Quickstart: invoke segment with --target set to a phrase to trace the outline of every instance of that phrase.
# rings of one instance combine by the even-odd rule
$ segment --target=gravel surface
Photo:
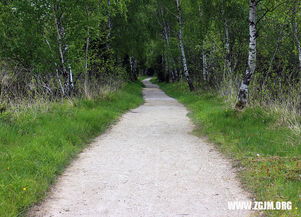
[[[150,83],[147,78],[144,82],[146,86],[144,90],[145,104],[123,115],[119,122],[104,134],[99,137],[86,149],[80,154],[58,179],[48,196],[41,204],[32,208],[28,215],[36,217],[76,217],[80,216],[89,217],[175,217],[179,216],[198,217],[222,217],[249,216],[250,212],[242,211],[230,211],[227,207],[227,201],[248,200],[249,195],[243,190],[235,177],[235,172],[230,162],[226,159],[204,140],[191,134],[194,126],[187,116],[188,110],[174,99],[169,97],[155,85]]]

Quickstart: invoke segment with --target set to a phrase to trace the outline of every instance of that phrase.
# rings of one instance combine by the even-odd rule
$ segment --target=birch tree
[[[257,49],[256,45],[257,33],[256,25],[257,25],[256,21],[257,11],[257,0],[249,0],[249,45],[248,64],[244,78],[240,86],[240,87],[238,95],[238,101],[236,104],[236,108],[239,109],[243,109],[246,105],[248,101],[248,93],[249,87],[251,80],[256,68],[256,63]]]
[[[177,8],[177,17],[179,28],[178,32],[179,46],[182,58],[183,68],[183,72],[187,82],[189,86],[190,91],[192,91],[194,90],[194,86],[189,73],[185,51],[183,39],[183,23],[181,6],[180,1],[182,0],[175,0]]]
[[[296,0],[250,0],[248,5],[245,1],[223,0],[122,0],[46,0],[42,1],[32,0],[9,0],[0,2],[0,67],[10,66],[8,87],[6,93],[13,89],[17,92],[26,92],[32,96],[42,93],[56,97],[68,97],[73,94],[81,93],[88,98],[92,86],[98,89],[98,82],[114,81],[114,75],[120,73],[124,79],[135,80],[140,72],[155,71],[162,81],[174,82],[181,79],[186,80],[191,91],[199,85],[206,89],[217,89],[226,84],[234,85],[240,72],[245,71],[244,76],[239,88],[237,108],[242,110],[247,104],[250,91],[253,98],[260,94],[276,99],[283,93],[294,92],[300,85],[301,55],[300,26],[300,1]],[[257,73],[251,90],[250,83],[256,68],[260,68],[260,73]],[[237,87],[224,87],[221,92],[228,94]],[[260,1],[260,10],[256,7]],[[257,48],[257,39],[261,46]],[[247,69],[244,62],[248,63]],[[123,71],[127,70],[126,76]]]
[[[176,71],[176,67],[171,50],[171,35],[171,28],[170,23],[167,19],[168,14],[166,12],[164,8],[164,5],[159,4],[158,7],[158,12],[160,19],[158,22],[160,24],[162,31],[162,38],[164,42],[164,47],[163,54],[165,66],[165,81],[169,82],[170,80],[175,81],[177,78]]]
[[[54,3],[53,7],[54,21],[57,34],[57,38],[58,50],[60,58],[61,74],[66,78],[65,87],[65,92],[67,92],[69,96],[70,94],[71,96],[74,87],[73,82],[73,72],[72,72],[70,63],[68,63],[68,57],[67,59],[68,51],[68,45],[66,42],[66,36],[65,29],[63,21],[64,21],[65,12],[63,10],[61,5],[61,1],[58,1]]]
[[[226,4],[225,0],[223,0],[222,5],[222,13],[224,29],[224,35],[225,51],[225,69],[226,73],[224,73],[228,75],[232,74],[232,70],[231,55],[230,44],[229,27],[229,21],[227,16],[225,12],[226,8]]]

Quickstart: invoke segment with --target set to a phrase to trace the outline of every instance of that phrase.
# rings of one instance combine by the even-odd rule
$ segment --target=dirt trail
[[[193,125],[187,116],[187,109],[175,100],[169,97],[155,85],[151,84],[148,79],[144,81],[146,86],[144,90],[145,104],[125,114],[117,124],[105,134],[97,138],[95,142],[81,154],[66,170],[43,203],[30,211],[29,216],[42,217],[128,217],[170,217],[183,216],[204,217],[249,216],[247,211],[228,211],[227,206],[227,201],[242,200],[248,200],[247,195],[239,186],[230,163],[224,158],[209,144],[189,133],[193,130]]]

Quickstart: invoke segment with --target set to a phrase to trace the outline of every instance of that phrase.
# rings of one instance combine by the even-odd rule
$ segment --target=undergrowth
[[[132,83],[127,85],[115,92],[110,92],[98,99],[91,100],[79,99],[68,100],[58,103],[51,103],[46,105],[4,112],[0,116],[0,216],[10,217],[23,216],[29,207],[44,197],[49,187],[70,161],[75,156],[95,137],[101,133],[106,129],[124,112],[137,106],[143,102],[141,91],[142,86],[141,83]]]

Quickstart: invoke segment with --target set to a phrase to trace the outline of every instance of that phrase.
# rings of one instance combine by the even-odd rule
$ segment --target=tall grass
[[[292,130],[297,134],[301,135],[301,88],[300,84],[289,85],[285,86],[281,86],[282,82],[268,83],[264,86],[260,86],[260,82],[255,80],[250,87],[250,93],[249,97],[250,105],[254,107],[261,107],[269,113],[271,113],[278,117],[278,124],[286,126]],[[223,96],[225,101],[233,108],[237,100],[237,96],[240,78],[236,78],[232,76],[233,77],[225,79],[221,84],[217,92],[219,95]]]
[[[245,111],[241,112],[235,111],[226,98],[208,92],[202,91],[191,93],[183,83],[165,84],[159,84],[170,96],[174,97],[187,106],[191,113],[190,115],[198,127],[195,131],[200,136],[206,135],[209,139],[217,145],[218,149],[235,160],[235,164],[240,170],[239,175],[243,183],[247,189],[254,193],[257,201],[293,201],[293,211],[271,211],[264,213],[270,217],[281,216],[301,216],[301,135],[296,133],[285,124],[278,124],[282,117],[279,113],[273,112],[258,106],[249,107]]]
[[[142,87],[140,83],[132,83],[127,85],[115,92],[109,92],[100,99],[89,100],[81,99],[68,100],[58,103],[45,104],[40,106],[23,109],[14,110],[14,113],[9,111],[0,115],[0,216],[11,217],[20,216],[24,215],[26,209],[44,197],[46,192],[57,176],[76,154],[82,150],[91,139],[95,137],[105,130],[111,124],[124,112],[139,105],[143,102],[141,91]]]

